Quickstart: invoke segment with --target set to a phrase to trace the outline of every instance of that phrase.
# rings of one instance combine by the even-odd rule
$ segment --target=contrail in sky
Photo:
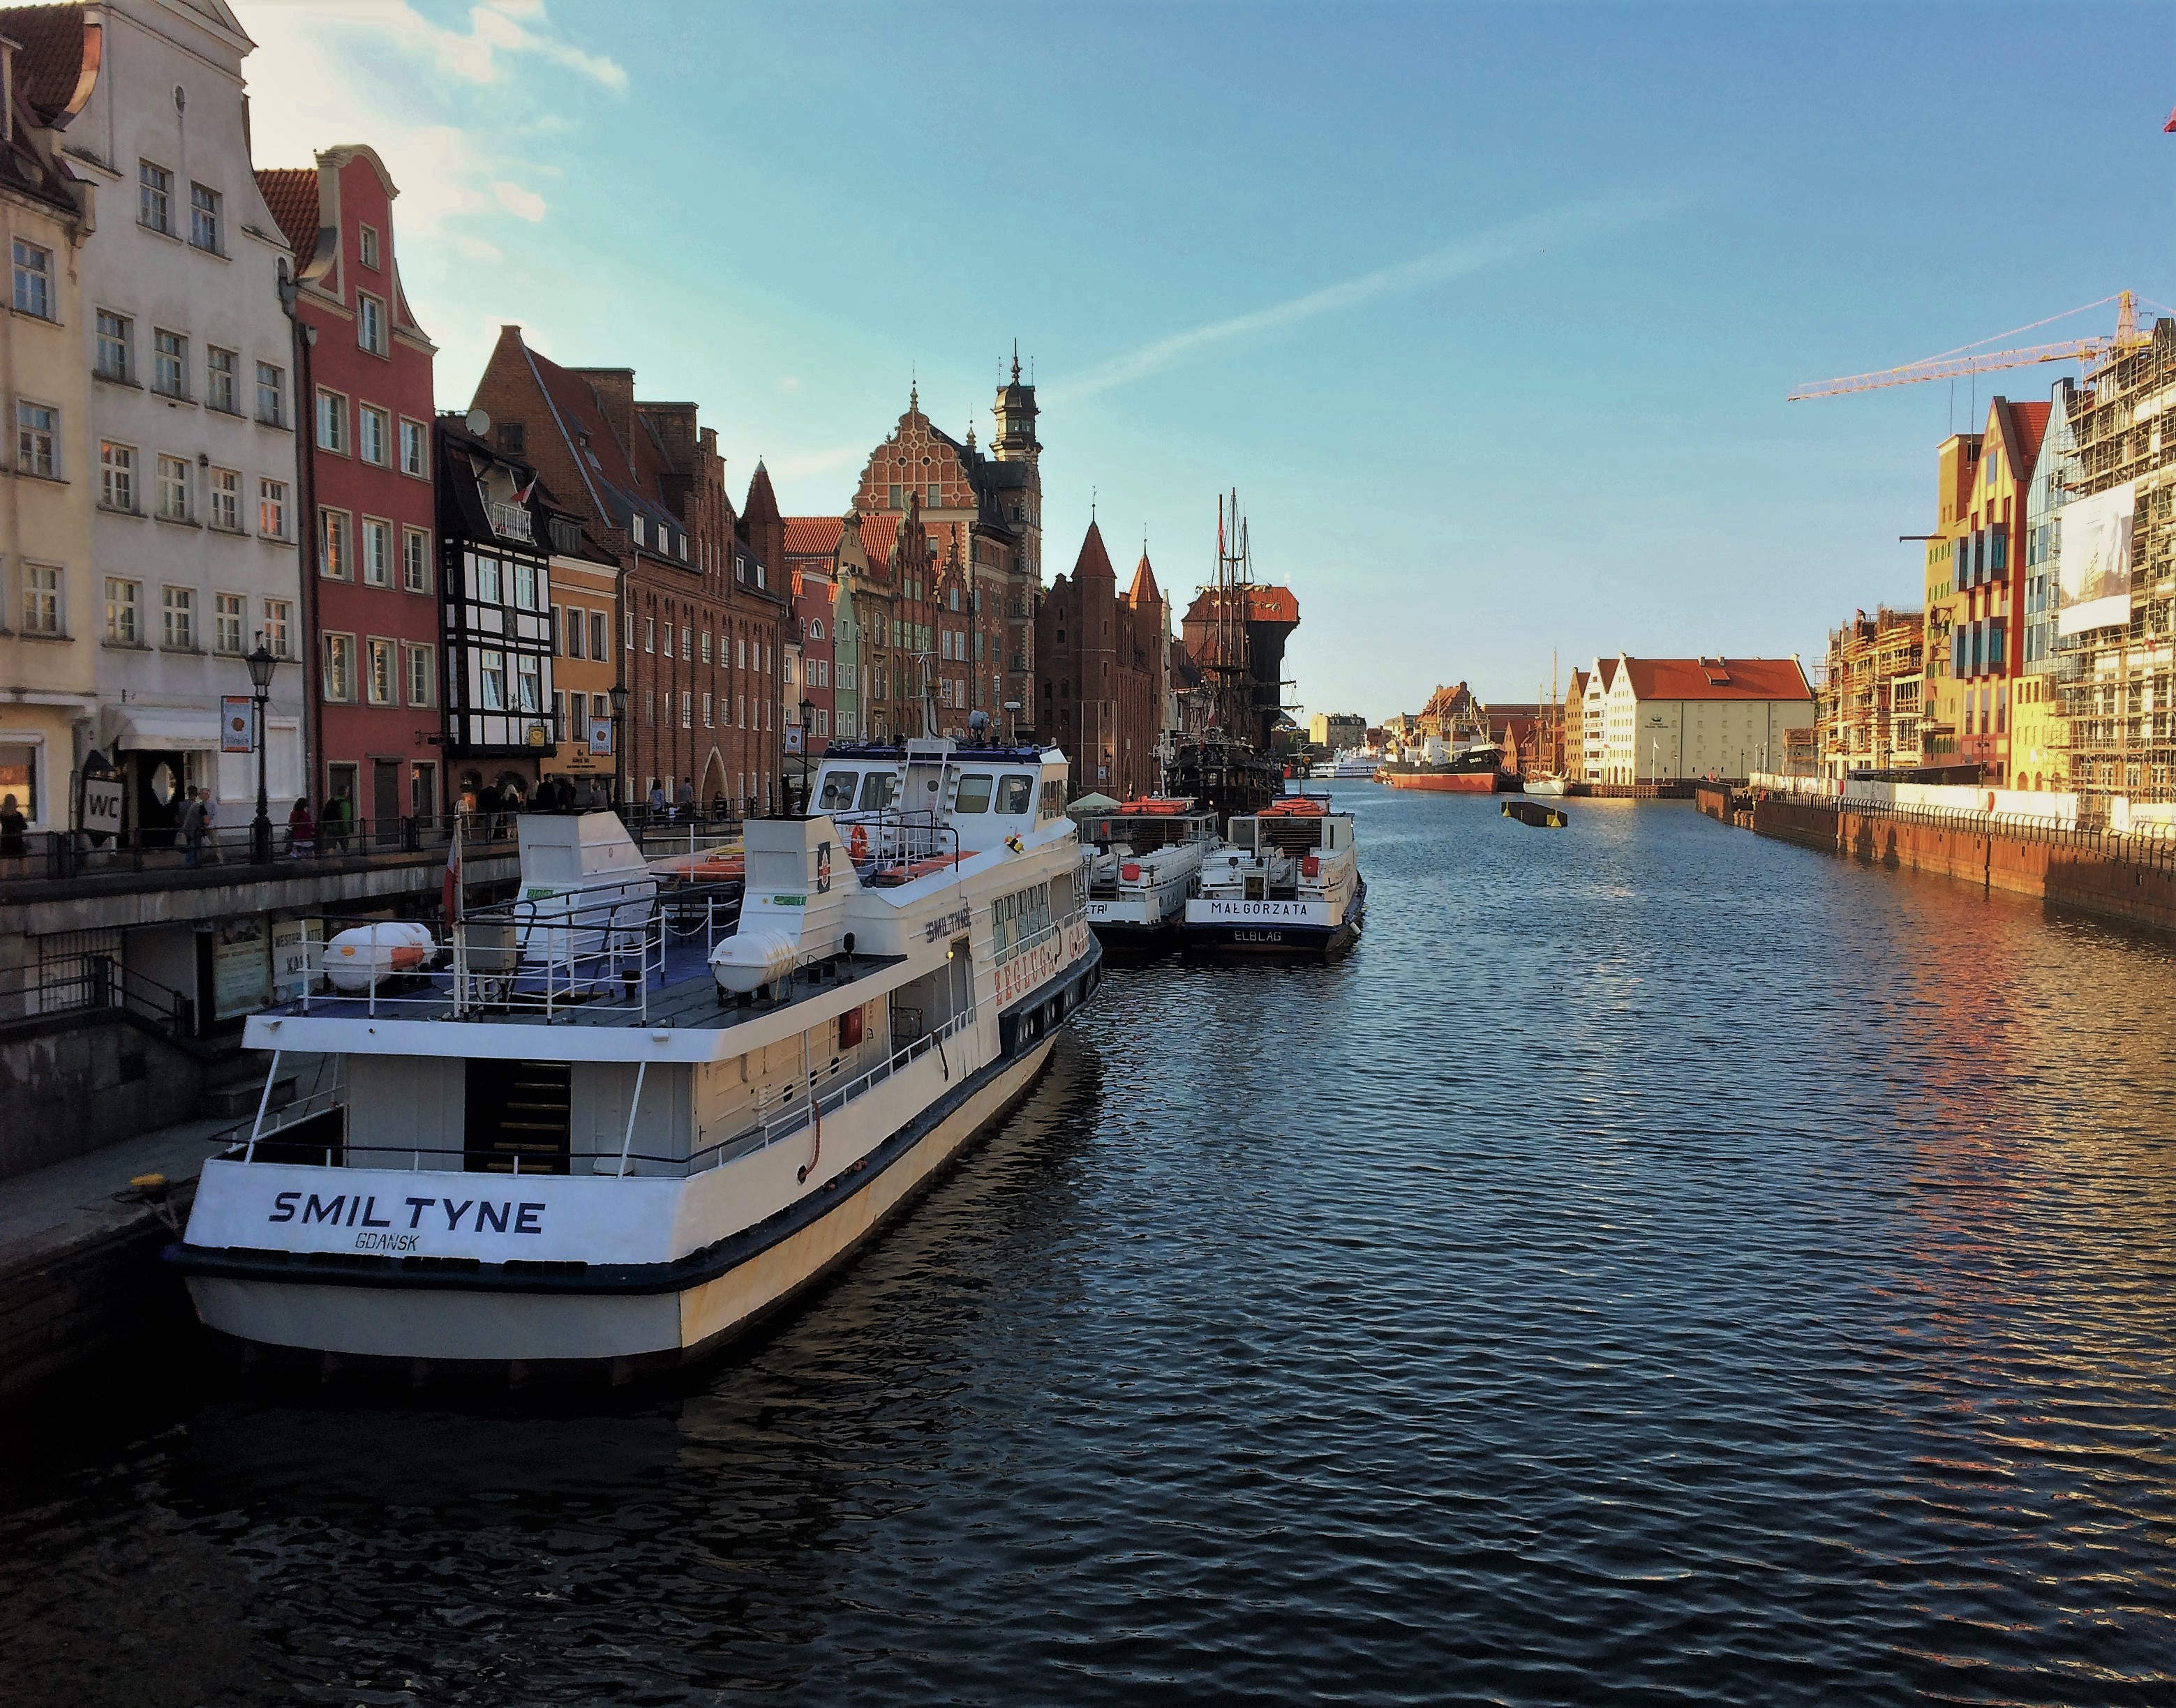
[[[1051,388],[1066,400],[1093,395],[1144,378],[1210,346],[1294,325],[1382,297],[1456,280],[1542,252],[1553,242],[1603,237],[1651,222],[1683,206],[1683,199],[1626,197],[1573,203],[1518,218],[1401,263],[1379,269],[1290,300],[1158,339]]]

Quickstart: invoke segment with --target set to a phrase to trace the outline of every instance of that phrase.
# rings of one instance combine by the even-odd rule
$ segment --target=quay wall
[[[1745,802],[1742,796],[1726,800],[1716,812],[1704,797],[1701,810],[1724,821],[1747,824],[1757,833],[1872,865],[1939,874],[2176,935],[2176,849],[2163,840],[2034,825],[2016,826],[1904,811],[1867,809],[1772,796]]]

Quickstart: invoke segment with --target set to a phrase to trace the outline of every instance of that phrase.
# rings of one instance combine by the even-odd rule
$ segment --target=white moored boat
[[[1091,927],[1107,947],[1151,949],[1167,946],[1175,937],[1205,857],[1216,842],[1216,814],[1185,798],[1158,797],[1131,802],[1108,810],[1076,813],[1084,842],[1090,845],[1087,916]]]
[[[1189,950],[1292,956],[1330,956],[1351,948],[1363,927],[1367,885],[1359,873],[1352,813],[1333,812],[1322,797],[1284,796],[1258,813],[1231,818],[1227,846],[1213,851],[1203,862],[1195,897],[1186,904],[1183,933]]]
[[[738,925],[700,884],[666,889],[600,851],[620,830],[607,814],[579,820],[590,877],[547,899],[476,910],[451,928],[451,965],[369,983],[362,994],[309,994],[248,1020],[245,1042],[272,1054],[267,1095],[285,1058],[318,1058],[319,1085],[205,1167],[184,1237],[167,1250],[209,1326],[258,1346],[400,1363],[410,1373],[631,1370],[684,1361],[721,1343],[846,1258],[1033,1082],[1060,1026],[1099,982],[1101,955],[1082,911],[1080,844],[1063,808],[1067,765],[1058,751],[935,742],[831,749],[823,759],[810,816],[749,823]]]

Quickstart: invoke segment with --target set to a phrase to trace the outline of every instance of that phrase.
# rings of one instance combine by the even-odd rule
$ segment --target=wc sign
[[[120,779],[89,777],[84,779],[81,828],[88,832],[117,835],[122,830],[123,786]]]

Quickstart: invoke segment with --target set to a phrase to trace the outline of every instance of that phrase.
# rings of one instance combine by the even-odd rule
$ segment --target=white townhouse
[[[1812,690],[1797,659],[1645,659],[1620,655],[1613,661],[1597,660],[1588,684],[1591,697],[1597,683],[1608,683],[1599,701],[1599,728],[1589,699],[1590,781],[1607,785],[1646,784],[1714,776],[1735,780],[1782,767],[1791,730],[1809,731],[1815,721]]]
[[[93,186],[95,228],[84,250],[81,352],[90,371],[93,582],[98,633],[98,746],[125,777],[127,824],[150,831],[174,823],[188,782],[216,786],[223,829],[248,824],[257,795],[254,758],[220,753],[220,698],[251,692],[244,657],[260,636],[287,665],[274,672],[266,749],[275,819],[280,820],[303,785],[304,612],[300,590],[292,330],[280,291],[288,244],[262,198],[253,167],[242,63],[253,46],[225,0],[108,0],[79,8],[86,38],[82,74],[95,80],[61,139],[67,163]]]

